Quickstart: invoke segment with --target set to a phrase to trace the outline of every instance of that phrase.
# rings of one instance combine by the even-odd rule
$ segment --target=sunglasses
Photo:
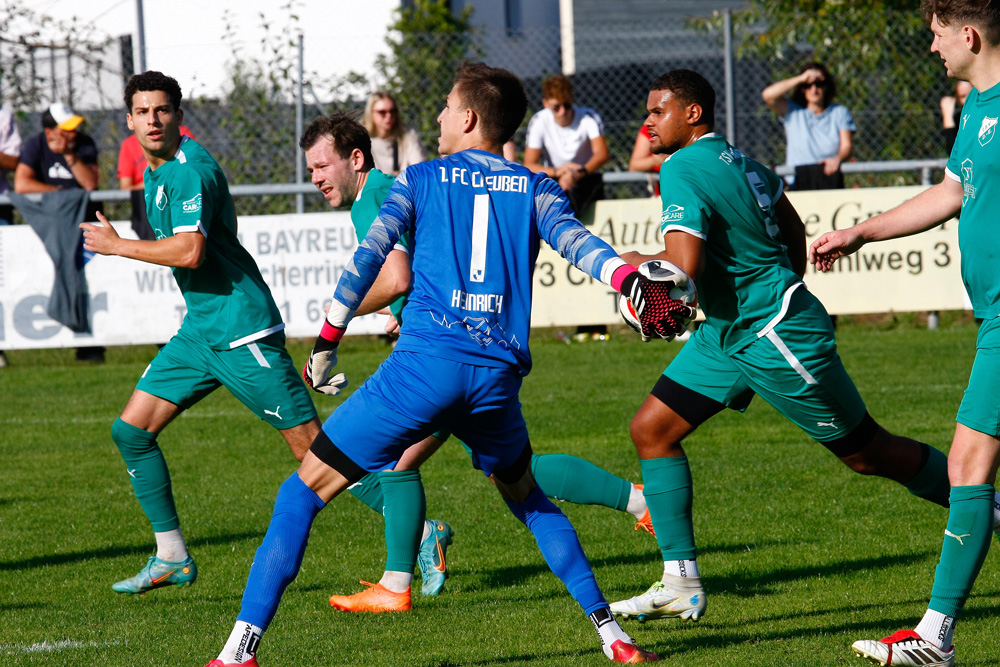
[[[825,89],[828,85],[825,80],[817,80],[819,81],[814,81],[810,83],[802,85],[802,89],[804,90],[808,89],[812,87],[815,87],[819,89]]]
[[[373,112],[378,115],[382,116],[389,115],[396,115],[398,112],[398,110],[394,108],[395,109],[381,110],[374,110]]]

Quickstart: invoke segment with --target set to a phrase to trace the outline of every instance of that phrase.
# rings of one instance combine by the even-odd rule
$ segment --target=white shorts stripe
[[[256,343],[252,342],[246,346],[252,353],[260,366],[266,368],[272,368],[268,362],[263,355]]]
[[[812,375],[806,370],[798,359],[793,354],[781,339],[776,332],[772,329],[765,335],[775,346],[793,369],[805,380],[807,384],[814,385],[818,383]]]

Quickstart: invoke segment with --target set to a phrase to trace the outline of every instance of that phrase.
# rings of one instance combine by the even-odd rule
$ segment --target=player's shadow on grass
[[[0,571],[11,571],[28,570],[48,566],[55,566],[97,559],[112,559],[124,556],[137,555],[148,556],[155,552],[155,544],[148,543],[139,545],[121,546],[32,557],[16,561],[0,562]],[[193,549],[198,547],[222,545],[251,540],[262,540],[265,533],[258,531],[245,531],[189,540],[188,546]]]
[[[745,571],[721,576],[708,574],[702,576],[707,591],[723,591],[729,594],[741,597],[750,597],[771,594],[775,585],[799,580],[842,575],[857,571],[872,570],[905,567],[937,556],[937,552],[926,551],[916,553],[880,556],[871,558],[845,559],[823,565],[804,565],[769,570],[765,572],[755,571]]]

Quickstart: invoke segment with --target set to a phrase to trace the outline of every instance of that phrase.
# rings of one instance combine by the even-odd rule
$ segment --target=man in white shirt
[[[573,86],[565,76],[557,75],[546,78],[542,85],[544,109],[533,116],[528,126],[524,165],[532,171],[546,174],[555,179],[568,195],[572,209],[578,215],[592,202],[604,198],[603,179],[598,170],[607,162],[610,156],[604,136],[603,123],[600,117],[593,109],[573,105]]]

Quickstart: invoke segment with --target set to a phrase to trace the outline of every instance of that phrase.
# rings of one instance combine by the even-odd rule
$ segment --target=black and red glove
[[[690,298],[693,303],[693,284],[683,271],[668,262],[652,259],[626,275],[621,282],[620,291],[631,307],[632,312],[621,311],[625,321],[635,329],[638,323],[638,331],[646,341],[654,335],[669,341],[684,331],[697,310],[684,301]],[[671,293],[677,294],[678,288],[685,288],[682,292],[685,300],[672,297]]]

